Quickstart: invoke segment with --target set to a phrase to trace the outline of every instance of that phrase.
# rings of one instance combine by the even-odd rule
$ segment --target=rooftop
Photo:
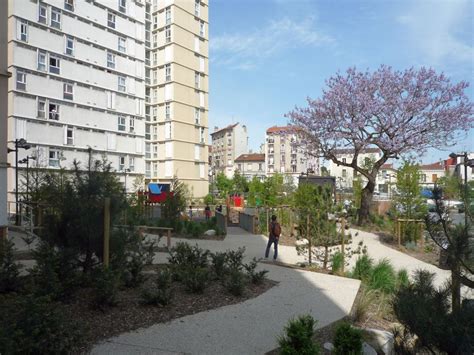
[[[298,128],[294,126],[273,126],[269,128],[268,128],[266,132],[268,134],[281,133],[285,132],[285,133],[289,132],[293,132]]]
[[[265,160],[265,154],[262,154],[255,153],[251,154],[243,154],[239,156],[239,157],[234,160],[237,162],[241,161],[244,162],[264,162]]]
[[[211,133],[211,137],[212,136],[216,134],[224,131],[231,130],[239,124],[240,123],[235,123],[237,124],[232,124],[220,129],[218,128],[213,132]]]
[[[338,149],[334,150],[334,153],[337,155],[348,154],[352,154],[354,153],[354,149],[353,148],[350,148],[346,149]],[[365,148],[361,150],[360,153],[364,154],[369,153],[381,153],[381,150],[378,148]]]
[[[437,162],[435,163],[423,165],[420,165],[420,169],[425,170],[445,170],[445,167],[443,162]]]

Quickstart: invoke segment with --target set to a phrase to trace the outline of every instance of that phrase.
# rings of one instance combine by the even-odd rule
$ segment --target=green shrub
[[[367,254],[363,254],[357,258],[356,263],[351,273],[351,277],[354,278],[361,280],[367,280],[370,278],[371,272],[372,274],[373,261]]]
[[[343,254],[339,251],[338,251],[332,255],[332,271],[334,274],[338,274],[342,271],[344,263],[344,258]]]
[[[20,284],[19,279],[19,267],[15,262],[13,253],[14,249],[14,245],[12,241],[6,239],[3,243],[0,239],[0,293],[3,293],[15,291],[19,288]]]
[[[391,263],[386,259],[382,259],[374,266],[371,274],[369,280],[369,288],[374,289],[380,290],[385,293],[391,293],[395,291],[396,287],[397,279],[395,271]]]
[[[245,251],[245,247],[240,247],[242,248],[238,248],[238,250],[231,250],[227,251],[227,262],[229,269],[234,270],[241,271],[243,267],[243,259]]]
[[[214,274],[217,279],[222,279],[225,275],[227,271],[227,253],[221,252],[211,253],[211,268]]]
[[[120,285],[121,273],[111,268],[102,267],[97,269],[95,274],[94,281],[94,300],[96,305],[100,307],[105,306],[113,306],[117,305],[117,297]]]
[[[334,354],[339,355],[357,355],[362,354],[362,331],[353,327],[347,322],[344,322],[337,326],[335,331],[334,344]]]
[[[63,354],[75,352],[83,343],[83,331],[80,324],[75,324],[70,318],[63,315],[57,304],[51,302],[50,298],[46,297],[28,296],[17,296],[14,298],[0,300],[0,354]]]
[[[207,268],[203,267],[187,267],[185,271],[182,276],[182,280],[186,288],[189,292],[196,293],[202,293],[206,287],[209,279],[209,272]]]
[[[244,292],[246,283],[245,276],[241,271],[235,269],[231,269],[228,276],[227,277],[224,282],[224,285],[227,290],[230,293],[235,296],[241,296]]]
[[[377,295],[378,291],[374,290],[367,290],[362,284],[362,290],[361,294],[357,298],[354,305],[353,309],[352,318],[355,322],[362,322],[367,318],[367,314],[369,310],[371,305],[377,302]]]
[[[171,287],[172,283],[172,274],[168,267],[159,271],[156,278],[154,284],[148,287],[143,289],[141,294],[143,303],[151,305],[160,305],[165,306],[171,303],[172,297],[172,291]]]
[[[253,284],[262,284],[265,279],[268,272],[268,270],[255,271],[257,267],[258,263],[258,262],[256,258],[252,258],[254,259],[248,264],[243,265],[246,271],[248,276]]]
[[[278,341],[280,348],[280,354],[285,355],[316,355],[320,353],[320,349],[318,345],[312,341],[312,338],[316,322],[311,315],[303,315],[295,319],[290,320],[285,327],[285,334],[279,337]]]
[[[408,273],[406,269],[402,269],[397,272],[397,289],[399,289],[401,287],[407,287],[409,284],[409,278]]]
[[[183,242],[178,242],[170,251],[170,255],[168,259],[170,264],[185,267],[189,267],[206,268],[209,263],[209,250],[204,250],[200,248],[196,245],[192,247],[187,243]]]

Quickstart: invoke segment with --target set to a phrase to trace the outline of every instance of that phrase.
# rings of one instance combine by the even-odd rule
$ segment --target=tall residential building
[[[37,158],[30,165],[48,169],[71,168],[74,158],[87,165],[90,150],[96,159],[106,156],[120,176],[121,180],[131,186],[136,175],[142,174],[146,167],[143,154],[145,126],[145,64],[144,40],[145,14],[144,2],[140,0],[8,0],[9,45],[9,69],[13,75],[9,84],[9,140],[24,139],[32,146],[30,150],[19,150],[20,159],[28,155]],[[13,192],[15,188],[15,170],[10,168],[9,191]],[[9,154],[9,162],[14,166],[14,154]]]
[[[306,156],[302,150],[299,142],[299,138],[293,126],[282,126],[284,127],[273,126],[266,130],[265,149],[265,164],[267,177],[277,173],[282,174],[292,180],[294,185],[298,185],[298,178],[301,173],[307,173],[309,169],[315,173],[319,173],[319,159]]]
[[[208,149],[207,143],[208,130],[208,0],[146,0],[146,85],[145,176],[147,182],[169,182],[176,176],[190,187],[192,194],[196,197],[205,196],[208,192]]]
[[[212,143],[212,155],[213,153],[211,172],[214,177],[219,173],[224,173],[228,178],[232,178],[234,174],[234,162],[237,157],[248,152],[248,139],[247,126],[236,123],[221,129],[215,127],[213,133],[211,133]]]
[[[8,115],[8,79],[10,75],[8,68],[8,51],[6,50],[8,42],[8,3],[5,1],[0,1],[0,85],[0,243],[3,237],[6,237],[7,231],[7,191],[8,187],[7,182],[7,172],[8,164],[7,159],[8,123],[7,119]]]

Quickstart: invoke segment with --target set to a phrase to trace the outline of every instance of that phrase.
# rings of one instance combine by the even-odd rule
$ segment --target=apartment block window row
[[[60,118],[60,107],[59,103],[55,102],[55,101],[44,98],[38,98],[37,101],[37,117],[40,118],[46,118],[53,120],[59,120]]]
[[[45,71],[45,73],[48,69],[50,73],[56,74],[60,74],[60,67],[61,59],[57,56],[53,54],[47,53],[46,51],[38,50],[37,55],[37,69],[40,71]]]
[[[23,71],[17,69],[16,74],[16,89],[19,90],[25,91],[26,89],[26,73]]]
[[[64,144],[67,145],[74,145],[74,128],[72,127],[66,126],[65,129],[65,133]]]
[[[170,43],[171,41],[171,26],[166,26],[165,29],[165,39],[166,43]]]
[[[127,118],[124,116],[118,116],[117,119],[118,125],[117,129],[121,132],[126,132],[127,130]],[[131,116],[128,120],[129,124],[128,125],[128,130],[130,133],[134,133],[135,131],[135,117]]]
[[[115,69],[115,55],[113,53],[107,52],[107,67],[113,69]]]
[[[198,16],[199,18],[200,14],[200,0],[195,0],[195,16]]]
[[[166,64],[165,67],[165,81],[171,81],[171,64]]]
[[[165,11],[165,21],[166,25],[172,24],[171,23],[172,19],[171,18],[171,8],[169,7],[167,7]]]
[[[61,153],[59,150],[55,149],[49,149],[49,158],[48,163],[49,167],[53,167],[58,168],[60,167],[60,163]]]

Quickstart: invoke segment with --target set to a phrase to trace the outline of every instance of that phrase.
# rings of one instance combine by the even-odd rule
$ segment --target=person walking
[[[205,208],[205,218],[206,220],[210,220],[211,214],[211,210],[209,205],[207,204]]]
[[[271,223],[269,225],[269,238],[266,249],[265,254],[265,258],[268,258],[270,250],[272,244],[274,244],[274,254],[273,259],[276,260],[278,256],[278,244],[279,238],[281,234],[281,227],[279,223],[278,224],[276,215],[272,215],[271,219]]]

